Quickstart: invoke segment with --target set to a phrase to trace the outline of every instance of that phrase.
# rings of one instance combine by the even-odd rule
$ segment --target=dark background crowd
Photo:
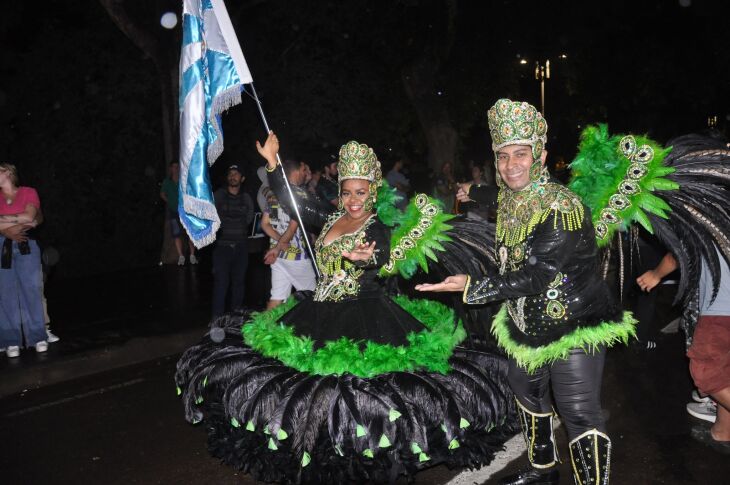
[[[698,0],[633,2],[549,3],[426,1],[301,2],[248,0],[228,3],[230,14],[271,123],[283,139],[282,153],[317,167],[332,159],[341,144],[352,138],[373,146],[387,168],[404,158],[413,189],[429,191],[443,164],[450,161],[456,181],[470,180],[472,163],[492,169],[485,110],[498,97],[509,96],[540,104],[540,84],[534,77],[535,64],[551,60],[551,77],[545,83],[546,114],[550,123],[548,164],[562,168],[574,155],[579,130],[587,123],[607,121],[614,132],[647,133],[660,141],[713,124],[724,131],[730,111],[730,52],[726,47],[722,7],[716,2]],[[42,3],[12,2],[3,6],[0,29],[3,46],[0,91],[0,158],[17,165],[21,184],[36,188],[43,202],[45,221],[38,229],[41,246],[56,248],[60,256],[53,278],[64,278],[157,264],[166,209],[158,193],[169,162],[177,158],[177,78],[180,29],[164,30],[158,20],[165,11],[179,12],[179,1],[50,0]],[[264,135],[252,100],[225,115],[226,150],[211,172],[216,186],[222,184],[227,166],[238,163],[246,175],[244,190],[254,196],[259,182],[254,172],[259,165],[252,141]]]

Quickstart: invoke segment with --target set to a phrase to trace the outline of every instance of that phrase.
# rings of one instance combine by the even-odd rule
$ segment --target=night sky
[[[461,167],[490,160],[490,143],[486,127],[486,109],[502,96],[540,103],[539,84],[534,78],[535,61],[551,60],[551,77],[546,84],[546,115],[549,125],[549,160],[572,159],[582,126],[607,121],[612,131],[646,133],[662,142],[684,133],[707,130],[709,116],[717,116],[717,129],[726,135],[730,116],[730,55],[723,2],[696,0],[570,2],[492,1],[339,1],[227,0],[227,6],[272,127],[281,135],[283,157],[304,159],[316,166],[335,154],[339,146],[352,138],[372,145],[386,167],[397,157],[407,157],[415,177],[449,157]],[[174,136],[164,136],[163,105],[174,116],[180,31],[163,29],[158,22],[164,11],[180,12],[179,1],[50,1],[40,2],[5,2],[0,20],[1,55],[0,80],[0,159],[18,165],[22,184],[38,188],[46,220],[40,229],[41,242],[61,251],[58,275],[73,276],[155,264],[159,257],[163,209],[158,193],[168,160],[176,157]],[[227,164],[235,162],[248,167],[247,189],[256,190],[254,140],[264,135],[253,101],[246,99],[223,118],[227,149],[211,172],[216,183]],[[104,3],[119,7],[139,37],[131,40],[112,19]],[[455,141],[449,146],[435,146],[428,133],[453,133]]]

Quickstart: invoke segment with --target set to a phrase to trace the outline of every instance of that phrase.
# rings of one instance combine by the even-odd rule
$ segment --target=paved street
[[[185,423],[172,378],[178,354],[205,332],[208,312],[210,276],[205,268],[164,267],[108,276],[103,280],[81,281],[48,290],[55,330],[63,339],[42,356],[26,351],[13,363],[0,354],[0,484],[130,484],[209,484],[254,483],[251,479],[223,465],[206,453],[204,429]],[[692,390],[680,335],[663,336],[658,349],[649,353],[631,348],[613,349],[608,356],[603,392],[610,433],[614,441],[612,484],[730,484],[730,459],[694,442],[689,435],[690,426],[700,423],[686,414],[684,407]],[[510,457],[520,455],[523,448],[518,438],[492,468],[472,473],[438,467],[419,473],[416,484],[494,483],[494,478],[516,468],[525,457],[509,462]],[[562,464],[563,483],[570,483],[570,470]],[[562,427],[558,433],[561,449],[566,451]]]

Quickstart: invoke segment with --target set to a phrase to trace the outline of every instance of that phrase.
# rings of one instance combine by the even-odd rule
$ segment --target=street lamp
[[[535,70],[535,79],[540,81],[541,101],[541,112],[544,118],[545,114],[545,80],[550,78],[550,61],[546,60],[544,64],[541,64],[540,61],[536,61]]]

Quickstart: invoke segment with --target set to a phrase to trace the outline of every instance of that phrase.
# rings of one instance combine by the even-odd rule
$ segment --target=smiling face
[[[346,179],[342,184],[340,194],[343,207],[351,218],[357,219],[369,215],[370,211],[365,211],[364,206],[366,201],[370,195],[369,188],[370,183],[366,180],[358,179]]]
[[[509,145],[499,149],[496,154],[497,158],[497,169],[502,180],[511,190],[516,191],[522,190],[530,184],[530,168],[534,161],[531,147],[527,145]],[[543,165],[547,154],[544,150],[540,159]]]

